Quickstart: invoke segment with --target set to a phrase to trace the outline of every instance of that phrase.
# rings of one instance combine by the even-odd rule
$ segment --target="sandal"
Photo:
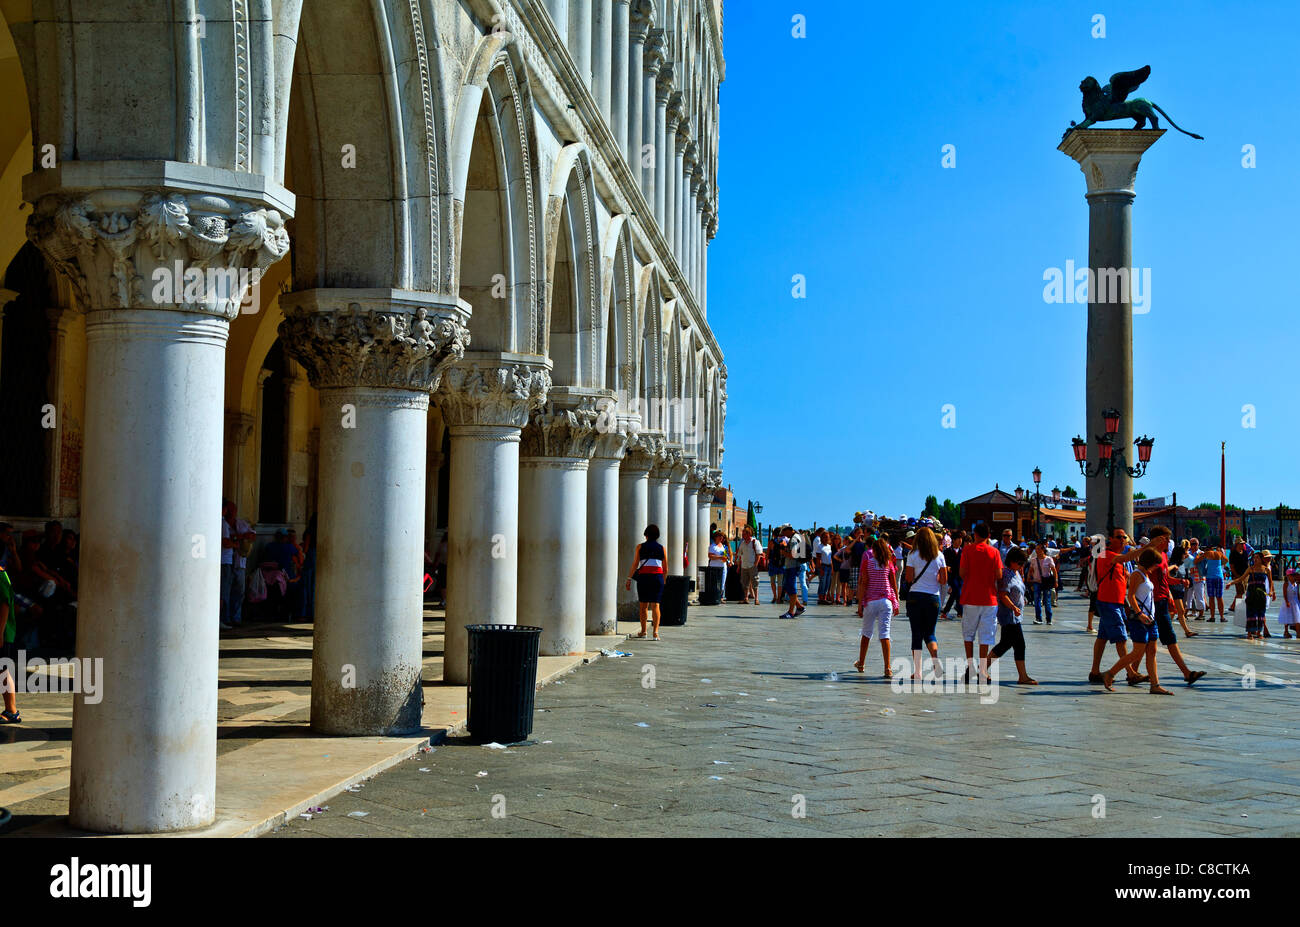
[[[864,673],[864,664],[860,662],[853,664],[854,669],[859,673]]]
[[[1165,695],[1172,695],[1172,692],[1158,685],[1155,685],[1150,688],[1150,694]]]
[[[635,635],[635,638],[640,639],[644,639],[646,636],[646,631],[643,630],[639,633]]]
[[[892,670],[886,669],[883,674],[883,678],[892,678],[893,676]]]
[[[21,716],[19,711],[16,710],[12,712],[6,711],[0,712],[0,723],[5,723],[12,724],[21,723]]]
[[[661,639],[658,633],[653,634],[653,640],[658,641],[662,640]]]
[[[1144,674],[1139,674],[1130,676],[1125,680],[1129,686],[1136,686],[1148,681],[1149,676]]]
[[[1190,686],[1200,679],[1207,675],[1207,671],[1192,671],[1186,678],[1186,685]]]

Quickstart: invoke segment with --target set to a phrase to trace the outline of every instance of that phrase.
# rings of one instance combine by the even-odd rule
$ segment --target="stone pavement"
[[[402,737],[322,737],[309,731],[312,624],[253,624],[221,635],[218,691],[217,820],[211,827],[185,832],[183,836],[255,836],[345,787],[402,761],[435,736],[462,726],[466,717],[466,687],[442,685],[443,611],[426,609],[424,616],[424,732]],[[0,727],[0,805],[15,815],[3,833],[30,836],[67,836],[81,833],[67,827],[73,695],[66,692],[19,693],[23,724]],[[541,657],[538,682],[556,679],[597,656],[596,649],[619,646],[620,636],[589,637],[587,657]]]
[[[881,678],[881,655],[873,640],[864,676],[854,673],[859,623],[850,608],[814,605],[797,621],[777,620],[779,605],[692,607],[686,627],[663,629],[663,642],[628,640],[632,657],[604,660],[539,692],[532,745],[495,750],[454,738],[322,803],[328,811],[290,822],[269,836],[781,836],[792,835],[1289,836],[1300,833],[1299,641],[1248,642],[1234,625],[1190,623],[1203,634],[1183,644],[1192,667],[1207,669],[1211,675],[1187,689],[1162,648],[1159,666],[1172,698],[1119,684],[1113,694],[1086,682],[1093,637],[1083,634],[1086,600],[1065,591],[1052,627],[1026,622],[1029,671],[1042,683],[1037,689],[1002,683],[995,693],[903,693]],[[940,657],[961,656],[959,623],[939,622]],[[905,651],[911,639],[905,617],[897,618],[893,635]]]

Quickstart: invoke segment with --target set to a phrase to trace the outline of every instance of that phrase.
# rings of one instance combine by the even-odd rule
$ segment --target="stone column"
[[[261,520],[260,494],[262,482],[262,474],[260,452],[264,438],[264,416],[267,381],[274,375],[273,371],[261,367],[256,375],[256,430],[254,479],[252,481],[252,506],[249,512],[248,520],[252,522]]]
[[[569,0],[546,0],[546,5],[556,29],[563,43],[568,47],[570,34],[569,29]]]
[[[629,575],[636,546],[642,542],[645,527],[651,523],[649,511],[649,473],[655,462],[654,442],[647,436],[642,435],[630,439],[619,473],[618,611],[619,620],[637,620],[637,596],[635,584],[631,590],[625,589],[625,579]]]
[[[654,435],[646,439],[654,453],[654,462],[649,473],[647,511],[647,525],[654,524],[658,526],[661,534],[660,541],[666,549],[668,543],[669,495],[669,478],[671,471],[671,460],[667,455],[667,447],[662,435]]]
[[[432,556],[436,548],[438,539],[439,501],[438,488],[441,470],[445,460],[441,450],[441,427],[435,431],[431,430],[427,446],[425,523],[424,536],[425,551]]]
[[[1086,379],[1087,387],[1085,436],[1089,445],[1088,459],[1094,465],[1100,458],[1096,435],[1102,431],[1102,410],[1113,407],[1122,413],[1114,447],[1132,464],[1137,453],[1133,445],[1132,312],[1130,287],[1117,285],[1115,281],[1127,281],[1133,270],[1131,239],[1131,210],[1135,195],[1135,181],[1142,154],[1164,134],[1164,130],[1088,129],[1070,131],[1057,148],[1075,160],[1086,177],[1089,212],[1089,266],[1091,274],[1088,313]],[[1099,475],[1087,479],[1087,529],[1089,533],[1106,533],[1109,480]],[[1124,473],[1115,477],[1115,525],[1133,531],[1132,482]],[[1063,286],[1073,286],[1075,282],[1066,279]]]
[[[463,357],[470,306],[454,297],[398,290],[337,288],[300,291],[282,295],[280,337],[288,354],[302,364],[319,395],[321,415],[319,474],[321,499],[312,672],[311,724],[314,731],[332,735],[391,735],[420,728],[422,705],[422,589],[429,396],[447,367]]]
[[[671,71],[665,67],[660,67],[657,75],[654,79],[655,118],[654,131],[654,175],[653,180],[655,216],[662,230],[665,226],[667,202],[667,186],[672,157],[669,146],[670,142],[667,123],[667,108],[671,85]],[[649,46],[646,54],[650,54]]]
[[[620,586],[620,540],[619,525],[620,503],[620,470],[628,439],[627,426],[616,416],[616,399],[610,392],[606,400],[598,405],[597,436],[588,472],[587,493],[587,516],[588,566],[586,608],[586,634],[611,634],[616,632],[618,593]]]
[[[653,186],[653,168],[645,168],[642,147],[654,140],[654,89],[658,66],[653,56],[646,55],[646,40],[651,20],[639,0],[630,22],[630,43],[628,68],[629,108],[627,143],[629,164],[652,211],[654,207]]]
[[[679,118],[676,138],[674,172],[674,190],[676,197],[673,215],[671,237],[669,243],[682,271],[684,283],[686,265],[684,245],[684,235],[688,217],[687,203],[689,196],[689,168],[687,154],[689,139],[686,120]]]
[[[628,118],[633,91],[629,84],[629,74],[638,75],[640,70],[633,71],[629,69],[633,62],[630,44],[630,0],[613,0],[610,69],[609,124],[615,140],[621,149],[635,177],[640,177],[635,168],[638,162],[633,160],[629,140],[629,125]],[[635,91],[639,96],[639,80],[634,79]]]
[[[574,0],[569,5],[569,49],[582,81],[590,87],[592,82],[593,11],[594,0]]]
[[[709,544],[709,531],[711,520],[712,500],[718,485],[710,476],[710,471],[707,464],[698,464],[695,475],[700,484],[697,500],[697,513],[696,520],[697,542],[701,544],[706,551]],[[702,565],[707,565],[707,557],[702,561]]]
[[[295,364],[289,363],[282,381],[284,416],[284,429],[282,439],[282,450],[283,470],[280,476],[284,487],[284,506],[280,521],[287,525],[293,522],[293,505],[294,485],[293,476],[294,434],[297,417],[295,411],[297,398],[304,384],[304,378],[295,369]]]
[[[666,112],[666,146],[665,151],[667,175],[665,193],[665,212],[661,228],[671,254],[677,255],[676,241],[678,224],[681,212],[682,168],[681,152],[678,147],[678,128],[681,122],[680,94],[672,93]]]
[[[667,575],[685,576],[683,560],[685,533],[684,507],[685,503],[685,486],[687,469],[681,447],[670,444],[667,454],[668,474],[668,520],[667,541],[665,545],[668,560]]]
[[[607,122],[612,126],[611,93],[613,74],[612,64],[614,23],[613,19],[612,0],[593,0],[591,52],[591,88],[598,107]]]
[[[68,161],[24,178],[24,198],[34,205],[27,236],[71,286],[86,316],[85,425],[82,466],[80,609],[76,656],[103,661],[97,702],[78,694],[73,700],[69,822],[77,829],[119,833],[165,832],[207,826],[215,815],[218,639],[225,351],[229,325],[256,275],[288,251],[284,217],[292,212],[292,195],[261,177],[163,161]],[[217,282],[203,270],[225,271]]]
[[[707,564],[707,544],[703,547],[699,546],[698,517],[698,496],[700,489],[700,482],[696,477],[698,465],[694,456],[687,456],[684,461],[686,468],[683,509],[684,523],[684,541],[688,550],[689,566],[686,574],[688,579],[696,579],[701,569]]]
[[[474,352],[448,371],[436,396],[451,434],[450,509],[448,515],[448,585],[444,655],[444,682],[463,686],[468,680],[466,625],[480,623],[517,624],[520,433],[531,412],[544,404],[550,384],[549,370],[542,357]]]
[[[588,544],[587,490],[589,462],[595,449],[600,391],[560,386],[551,390],[546,407],[535,413],[523,431],[520,464],[519,567],[520,614],[524,622],[542,627],[539,652],[543,655],[575,655],[585,652]]]
[[[54,519],[64,515],[61,487],[62,441],[64,430],[63,400],[66,365],[66,339],[72,316],[71,312],[59,306],[47,306],[45,310],[49,337],[48,372],[46,387],[47,402],[53,407],[52,427],[44,428],[46,472],[43,480],[45,495],[45,509]],[[0,320],[2,320],[2,304],[0,304]],[[44,409],[40,418],[45,419]]]
[[[227,410],[225,419],[227,440],[224,462],[223,494],[237,503],[240,512],[245,514],[246,520],[257,521],[257,512],[245,511],[246,484],[250,475],[250,449],[257,422],[254,414],[236,410]]]

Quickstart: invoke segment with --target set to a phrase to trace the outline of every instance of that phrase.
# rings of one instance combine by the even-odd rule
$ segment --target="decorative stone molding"
[[[234,319],[264,269],[288,253],[289,238],[281,212],[252,201],[213,194],[155,187],[147,189],[112,188],[54,191],[39,198],[27,223],[27,237],[71,284],[81,307],[87,310],[155,308],[198,313]]]
[[[643,432],[629,436],[621,469],[634,477],[646,475],[656,465],[658,454],[658,448],[656,441],[662,442],[662,437],[652,432]]]
[[[708,478],[705,485],[709,492],[714,493],[723,486],[722,471],[718,469],[710,469],[708,472]]]
[[[596,424],[597,436],[593,456],[597,458],[622,460],[631,441],[635,441],[636,433],[639,429],[639,417],[631,417],[617,414],[617,398],[611,393],[597,402],[598,415]]]
[[[449,368],[443,377],[436,397],[448,426],[509,426],[521,428],[528,423],[529,413],[544,407],[551,384],[550,373],[543,358],[523,355],[499,354],[469,354],[465,360]]]
[[[394,290],[317,289],[286,294],[280,299],[285,318],[278,330],[288,353],[306,369],[311,384],[318,389],[367,387],[413,390],[427,393],[437,389],[445,370],[463,357],[471,336],[465,324],[469,314],[467,303],[445,297]]]

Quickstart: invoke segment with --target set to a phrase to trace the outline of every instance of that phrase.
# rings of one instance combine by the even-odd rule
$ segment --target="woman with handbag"
[[[903,589],[908,616],[912,631],[912,651],[914,666],[913,681],[920,682],[922,678],[922,652],[928,649],[935,671],[936,678],[942,678],[942,668],[939,658],[935,630],[940,608],[940,592],[948,578],[947,564],[940,550],[938,542],[930,527],[918,528],[913,539],[914,546],[906,561]]]

